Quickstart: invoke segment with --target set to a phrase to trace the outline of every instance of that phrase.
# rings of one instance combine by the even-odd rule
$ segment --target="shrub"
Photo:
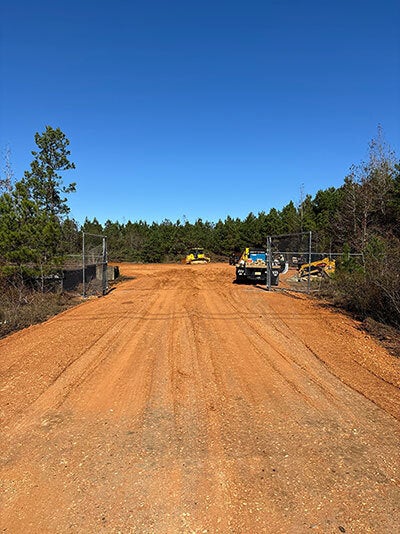
[[[368,242],[363,255],[362,263],[345,255],[338,263],[332,286],[333,293],[336,303],[355,313],[362,319],[369,317],[400,328],[400,241],[396,238],[385,238],[374,235]]]

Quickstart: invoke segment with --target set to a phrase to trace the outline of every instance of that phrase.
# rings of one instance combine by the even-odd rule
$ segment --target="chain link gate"
[[[271,279],[274,267],[283,263],[287,264],[288,269],[298,268],[299,264],[306,263],[310,264],[313,258],[312,247],[312,231],[304,232],[292,233],[268,236],[267,241],[266,255],[267,263],[267,281],[266,286],[269,291],[272,287],[272,281]],[[307,278],[307,285],[306,290],[309,294],[311,287],[311,277],[309,270]],[[304,291],[304,286],[292,289]]]
[[[101,292],[103,296],[108,292],[107,261],[107,237],[104,235],[82,232],[82,297],[85,298],[90,294]]]

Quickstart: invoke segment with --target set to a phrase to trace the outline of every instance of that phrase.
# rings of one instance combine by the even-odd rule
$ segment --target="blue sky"
[[[351,165],[367,157],[368,143],[381,123],[388,143],[400,154],[400,3],[396,0],[317,0],[211,1],[113,0],[27,1],[5,0],[1,3],[0,148],[10,147],[12,167],[18,179],[31,163],[35,132],[42,132],[46,125],[61,128],[70,140],[71,157],[77,170],[65,173],[65,182],[77,181],[77,192],[70,197],[71,216],[82,223],[85,217],[124,222],[128,220],[201,219],[215,221],[228,215],[239,217],[298,201],[302,191],[314,195],[318,189],[340,186]]]

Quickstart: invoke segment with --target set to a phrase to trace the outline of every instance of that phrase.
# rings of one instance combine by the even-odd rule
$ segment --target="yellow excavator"
[[[335,260],[331,260],[328,256],[310,263],[302,263],[298,270],[298,278],[299,280],[306,277],[310,274],[310,276],[331,276],[335,271]]]
[[[210,258],[206,256],[205,257],[204,250],[201,248],[193,248],[186,257],[185,262],[187,264],[201,264],[208,263],[210,262]]]

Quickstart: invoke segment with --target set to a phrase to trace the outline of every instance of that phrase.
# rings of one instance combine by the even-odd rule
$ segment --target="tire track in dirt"
[[[321,455],[320,449],[323,442],[320,441],[314,431],[322,432],[322,439],[328,439],[325,454],[332,455],[334,450],[343,451],[343,459],[353,454],[349,445],[343,445],[344,439],[350,443],[354,440],[354,444],[351,445],[355,450],[359,450],[364,458],[364,469],[369,472],[369,476],[373,477],[373,468],[369,461],[363,439],[360,440],[357,435],[360,433],[368,437],[371,441],[371,448],[368,453],[374,455],[382,451],[383,436],[389,437],[385,425],[378,425],[380,430],[376,429],[371,435],[371,421],[377,422],[379,418],[379,410],[369,405],[365,405],[354,411],[354,406],[358,406],[357,398],[357,394],[343,388],[343,385],[320,365],[319,360],[315,360],[312,367],[316,372],[320,367],[320,374],[323,381],[328,383],[322,385],[322,390],[326,395],[327,384],[330,384],[329,389],[329,393],[333,394],[336,399],[340,398],[340,403],[331,410],[325,405],[322,410],[312,411],[306,412],[299,418],[297,413],[294,414],[294,422],[290,417],[290,410],[288,405],[284,410],[287,412],[285,424],[286,428],[284,433],[289,433],[289,428],[293,427],[292,432],[292,440],[296,439],[297,434],[308,435],[309,440],[314,433],[314,439],[319,440],[313,442],[319,444],[315,452]],[[299,465],[297,471],[299,474],[293,478],[292,474],[290,478],[281,476],[274,488],[274,490],[270,496],[269,509],[274,509],[274,504],[278,498],[289,504],[292,494],[285,491],[285,483],[291,480],[291,484],[300,494],[302,487],[309,487],[309,481],[302,476],[305,466]],[[236,331],[241,331],[250,340],[249,331],[256,329],[257,337],[259,333],[259,323],[256,319],[255,314],[251,312],[245,315],[252,315],[253,325],[251,320],[243,322],[252,328],[245,328],[241,323],[243,317],[239,314],[240,320],[236,327]],[[219,309],[214,310],[214,317],[219,318],[221,323],[228,318],[232,322],[231,315],[226,311],[226,307],[221,307],[223,301],[225,306],[231,299],[221,299],[215,298],[214,301],[219,304]],[[278,439],[271,444],[278,447],[273,456],[279,455],[279,446],[284,452],[286,447],[288,453],[283,457],[292,457],[295,452],[286,444]],[[297,527],[294,531],[302,531],[307,529],[306,523],[304,519],[308,513],[300,513],[297,518]],[[261,353],[268,354],[268,349],[271,340],[263,334],[260,344],[261,348]],[[250,433],[255,436],[259,435],[260,443],[265,439],[265,433],[261,431],[256,425],[249,425],[251,429]],[[263,475],[272,469],[274,478],[277,470],[264,460],[265,461],[261,461]],[[332,495],[329,478],[329,476],[323,491],[320,486],[320,493],[326,495]],[[380,465],[382,472],[391,472],[386,470],[387,464],[387,459],[383,453],[381,458],[386,458]],[[273,415],[276,419],[277,412],[275,405],[272,413],[267,409],[268,418],[270,421]],[[280,422],[279,419],[275,421],[274,428],[274,433],[279,435]],[[294,366],[294,371],[298,367],[297,363],[291,361],[291,357],[283,355],[286,360]],[[303,451],[299,458],[303,461],[309,457],[308,451]],[[309,510],[310,503],[304,500],[302,504],[306,512]],[[386,527],[378,527],[384,530],[391,531],[390,523],[385,522]],[[302,442],[298,442],[297,451],[302,451],[304,446]],[[322,511],[327,505],[322,500],[318,506]],[[253,503],[257,509],[257,492],[255,488],[255,492]],[[285,387],[280,387],[280,393],[286,396]],[[252,487],[257,488],[258,485],[253,477],[252,482]],[[262,311],[263,317],[263,321],[265,321],[265,311],[268,311],[266,306]],[[294,500],[292,508],[298,508],[299,503]],[[376,511],[376,515],[381,515],[385,513],[382,509]],[[370,418],[370,421],[364,424],[363,421],[366,415]],[[299,406],[298,402],[293,402],[297,412],[299,411]],[[307,460],[309,470],[313,471],[313,465]],[[237,334],[234,337],[239,349],[239,339]],[[241,420],[246,422],[250,419],[247,413],[247,417],[242,417]],[[263,373],[262,366],[258,370],[255,366],[255,373],[259,372]],[[283,532],[291,531],[290,527],[283,527]],[[219,342],[220,346],[224,347],[224,341],[222,338]],[[330,532],[329,520],[325,530]],[[259,301],[250,299],[253,306]],[[253,372],[252,385],[254,390],[254,374]],[[341,488],[342,484],[337,482],[337,488]],[[236,309],[237,312],[243,311],[243,304],[240,310]],[[341,491],[345,492],[346,483]],[[234,350],[228,351],[232,356]],[[282,514],[279,519],[282,525]],[[233,333],[235,326],[233,325],[231,329]],[[259,417],[254,417],[255,421],[259,420]],[[286,354],[293,354],[290,350]],[[308,353],[308,360],[310,360],[310,354]],[[247,402],[252,402],[248,397]],[[389,450],[385,451],[390,456]],[[296,336],[293,336],[293,340],[296,340]],[[243,372],[241,376],[247,376]],[[268,452],[268,446],[264,449]],[[257,471],[256,465],[253,471]],[[259,453],[263,451],[258,448]],[[320,462],[320,469],[323,469]],[[336,394],[340,392],[340,397]],[[297,425],[292,424],[297,421]],[[254,364],[253,360],[249,363]],[[392,467],[396,465],[395,461]],[[321,479],[325,478],[319,475]],[[331,472],[334,473],[333,467]],[[311,354],[311,362],[313,357]],[[320,384],[320,380],[316,381]],[[248,355],[246,353],[246,360]],[[290,509],[286,507],[285,510]],[[242,518],[244,516],[242,511]],[[346,399],[345,403],[342,402]],[[327,402],[329,403],[329,397]]]
[[[226,336],[221,338],[219,324],[223,324],[227,318],[230,322],[232,315],[221,311],[217,288],[213,288],[212,298],[203,301],[203,312],[194,316],[198,322],[206,322],[207,338],[206,352],[208,347],[219,347],[220,351],[210,355],[213,367],[214,382],[220,384],[220,389],[214,402],[218,423],[220,457],[224,458],[225,469],[222,471],[227,474],[225,484],[229,489],[230,498],[227,507],[226,517],[228,522],[227,531],[246,532],[258,531],[265,520],[265,511],[267,507],[270,520],[281,524],[281,532],[287,532],[290,527],[276,505],[276,489],[270,492],[267,501],[265,488],[255,485],[253,479],[250,486],[256,488],[250,495],[248,482],[243,475],[246,470],[259,471],[261,480],[265,479],[262,474],[275,468],[267,467],[263,461],[256,460],[254,468],[249,461],[247,450],[256,456],[269,453],[270,444],[261,445],[265,438],[265,431],[250,422],[256,412],[259,417],[262,412],[262,398],[264,392],[264,398],[271,383],[265,380],[265,366],[262,361],[257,361],[257,366],[252,365],[251,352],[245,349],[249,338],[244,337],[244,344],[239,343],[239,338],[243,325],[236,325],[235,333],[236,348],[227,344]],[[263,375],[262,390],[255,398],[253,394],[258,374]],[[237,431],[237,420],[246,421],[248,428],[243,432]],[[228,381],[229,366],[241,369],[235,376],[231,373]],[[251,378],[242,366],[243,361],[252,369]],[[230,362],[221,358],[221,351],[230,355]],[[240,510],[241,522],[236,518],[233,510]],[[274,408],[274,416],[279,420],[279,409]],[[237,462],[243,463],[243,472],[236,467]],[[256,436],[255,440],[256,444],[248,441],[251,436]],[[240,446],[236,449],[237,433],[240,437],[239,442]],[[240,380],[240,375],[247,376],[248,381]],[[278,492],[285,494],[281,487]],[[202,368],[208,368],[203,362]],[[280,443],[274,445],[279,449]],[[285,498],[289,501],[287,491]],[[210,324],[211,318],[216,320]],[[224,403],[227,409],[223,410]]]
[[[336,317],[337,313],[318,308],[318,304],[312,302],[310,305],[317,308],[321,315],[321,319],[316,322],[319,334],[311,335],[317,329],[311,324],[309,335],[305,336],[305,330],[300,328],[300,321],[293,321],[289,325],[287,320],[279,314],[283,323],[308,349],[319,360],[326,366],[329,371],[354,390],[386,411],[399,420],[400,416],[400,367],[399,362],[389,355],[367,336],[358,331],[352,321],[344,316]],[[354,340],[351,346],[347,340],[348,336]],[[343,327],[338,332],[338,325],[342,323]],[[335,339],[335,343],[329,342],[329,338]]]
[[[43,324],[34,326],[0,341],[0,351],[10,356],[0,360],[2,381],[4,385],[1,390],[2,397],[9,397],[12,393],[12,402],[1,402],[2,410],[2,419],[4,426],[14,414],[21,412],[36,401],[52,384],[56,382],[71,365],[78,365],[79,359],[101,342],[102,337],[109,334],[112,329],[118,331],[118,323],[122,324],[130,312],[122,306],[113,312],[109,311],[114,309],[114,293],[104,299],[95,301],[90,300],[75,308],[66,311]],[[86,328],[87,333],[85,337],[75,335],[76,329]],[[52,359],[47,357],[50,350],[59,357],[51,367]],[[18,339],[25,337],[29,342],[18,343]],[[140,322],[140,299],[137,313]],[[7,366],[8,359],[13,363]],[[138,287],[136,294],[141,291]],[[29,385],[30,389],[25,388]]]
[[[119,318],[94,341],[88,344],[86,351],[82,353],[64,368],[52,380],[45,391],[22,413],[19,422],[14,424],[13,431],[24,431],[27,425],[35,424],[35,422],[39,416],[47,411],[53,412],[63,404],[67,398],[89,378],[93,375],[98,367],[105,363],[108,358],[114,357],[115,351],[122,351],[124,348],[124,343],[121,339],[121,332],[140,323],[143,329],[143,317],[140,315],[132,320],[129,316],[129,311],[125,310]]]
[[[236,315],[240,317],[240,321],[246,324],[249,332],[254,332],[257,336],[248,336],[249,343],[264,361],[268,354],[266,364],[270,366],[304,401],[318,411],[321,411],[321,392],[326,399],[326,403],[323,410],[328,410],[334,402],[334,409],[340,409],[342,413],[347,410],[348,416],[352,412],[344,406],[341,400],[335,393],[336,387],[335,380],[332,384],[331,376],[326,374],[323,381],[318,377],[324,370],[319,363],[319,359],[313,362],[300,346],[293,347],[293,338],[284,333],[282,340],[281,330],[276,327],[276,318],[269,309],[266,317],[264,304],[259,310],[259,314],[250,321],[247,313],[230,299],[225,293],[226,300],[232,307]],[[291,346],[287,350],[285,341],[289,342]],[[233,294],[234,300],[238,301],[238,296]],[[268,321],[268,330],[265,322]],[[270,355],[270,349],[274,351]],[[307,345],[302,346],[307,349]],[[261,316],[262,321],[258,320]],[[266,346],[269,350],[265,351]]]
[[[367,399],[384,408],[396,418],[400,418],[400,389],[394,384],[396,375],[392,372],[392,379],[385,379],[372,370],[364,366],[356,359],[351,357],[351,347],[349,350],[353,368],[350,377],[338,371],[337,366],[333,366],[327,358],[329,353],[337,354],[337,359],[343,362],[343,354],[338,353],[332,346],[329,352],[320,349],[301,338],[302,345],[313,356],[327,368],[329,372],[361,394]],[[274,328],[269,342],[280,339],[283,346],[286,338],[289,343],[295,338],[299,339],[297,329],[290,325],[285,317],[275,312],[270,307],[268,317],[263,313],[264,307],[259,309],[264,318],[268,320],[268,326]],[[286,357],[284,352],[277,349],[275,341],[275,347],[288,362],[297,365],[309,375],[316,384],[321,384],[317,377],[320,372],[318,368],[312,373],[315,364],[310,364],[310,359],[300,350],[296,350],[296,346],[290,351],[286,351],[290,358]],[[248,322],[250,328],[259,332],[266,325],[265,319],[260,327],[260,321],[248,321],[244,314],[242,319]],[[331,387],[327,394],[337,401],[337,397]],[[235,307],[238,314],[242,314],[243,309],[236,303]],[[239,299],[237,295],[231,293],[231,297],[238,303]],[[304,361],[307,361],[307,367],[304,366]],[[384,389],[382,383],[387,383]],[[282,328],[284,324],[286,333]]]
[[[184,466],[182,490],[182,498],[186,505],[186,528],[190,531],[198,531],[200,527],[207,530],[213,528],[213,524],[208,521],[210,514],[216,519],[216,529],[223,532],[229,530],[229,510],[232,499],[229,486],[230,468],[224,450],[221,433],[221,395],[219,383],[208,347],[203,338],[203,326],[199,320],[198,309],[202,298],[194,298],[192,293],[188,292],[184,304],[185,316],[178,340],[179,345],[190,339],[188,354],[180,354],[177,364],[183,371],[179,376],[181,400],[177,407],[177,420],[180,428]],[[196,297],[200,296],[201,289],[195,292]]]
[[[226,293],[221,291],[221,294],[224,298],[224,313],[220,308],[215,315],[221,319],[224,317],[233,317],[236,324],[236,330],[243,330],[244,336],[241,347],[238,347],[238,352],[242,354],[246,361],[246,365],[255,370],[258,375],[263,376],[267,370],[269,375],[274,373],[282,379],[282,384],[287,383],[289,387],[293,389],[295,393],[303,397],[306,402],[316,408],[315,404],[310,396],[306,396],[295,382],[290,378],[289,373],[293,373],[293,366],[297,366],[294,362],[287,358],[280,347],[263,333],[253,323],[259,318],[259,314],[255,314],[249,319],[250,314],[242,304],[241,310],[226,298]],[[261,385],[261,396],[268,387],[274,387],[275,378],[269,382]],[[231,308],[232,312],[227,313],[226,309],[227,305]],[[245,377],[245,372],[240,375]],[[228,350],[232,352],[232,346]],[[247,331],[244,326],[248,327]]]
[[[395,365],[395,358],[390,356],[384,363],[380,361],[380,366],[377,366],[375,370],[371,367],[372,361],[370,360],[361,361],[352,354],[351,359],[357,367],[360,366],[363,372],[369,373],[377,378],[398,389],[400,385],[400,374],[394,369]],[[324,315],[324,322],[328,322],[335,330],[337,322],[329,320],[329,311],[326,310],[323,305],[313,301],[312,304],[316,309],[316,315],[318,315],[318,311]],[[298,334],[297,330],[281,315],[276,315],[277,318],[292,335],[297,336]],[[307,346],[315,356],[325,364],[327,364],[322,358],[320,352],[322,351],[316,351]],[[283,332],[279,327],[277,322],[275,325],[277,330]],[[332,318],[337,312],[331,309]],[[365,338],[369,341],[368,336],[364,334]],[[356,331],[353,323],[353,333]],[[303,297],[299,300],[304,300],[304,295]],[[346,329],[349,329],[348,325],[346,325]]]
[[[153,344],[156,336],[153,332],[148,333],[149,325],[154,324],[154,326],[165,321],[165,315],[162,311],[163,303],[169,297],[164,291],[153,296],[139,316],[135,313],[134,318],[128,319],[125,325],[118,331],[118,342],[114,346],[109,358],[103,362],[102,366],[89,376],[76,398],[70,398],[66,408],[78,410],[82,407],[86,410],[96,413],[106,412],[111,410],[116,418],[124,416],[139,416],[142,409],[143,400],[137,393],[141,394],[149,389],[155,365],[156,353],[149,345]]]
[[[138,424],[138,439],[141,444],[139,453],[142,457],[142,469],[153,474],[153,477],[146,477],[137,485],[143,495],[158,494],[154,484],[154,477],[161,478],[164,489],[170,496],[169,509],[173,501],[176,513],[173,519],[166,520],[169,511],[165,509],[165,503],[153,497],[152,509],[153,517],[152,528],[157,532],[185,531],[203,523],[210,508],[219,510],[220,528],[224,528],[224,504],[226,500],[225,493],[221,494],[221,481],[224,471],[216,468],[215,463],[220,456],[214,453],[217,440],[215,435],[218,425],[210,424],[208,412],[209,403],[204,401],[204,390],[197,359],[199,348],[198,332],[193,319],[195,312],[193,308],[196,304],[196,288],[188,290],[181,278],[180,283],[181,292],[174,293],[173,303],[169,302],[169,310],[161,310],[168,318],[164,326],[163,332],[158,332],[159,346],[158,359],[152,375],[152,381],[141,420]],[[211,440],[213,444],[212,451],[207,445]],[[174,486],[181,489],[174,492]]]

